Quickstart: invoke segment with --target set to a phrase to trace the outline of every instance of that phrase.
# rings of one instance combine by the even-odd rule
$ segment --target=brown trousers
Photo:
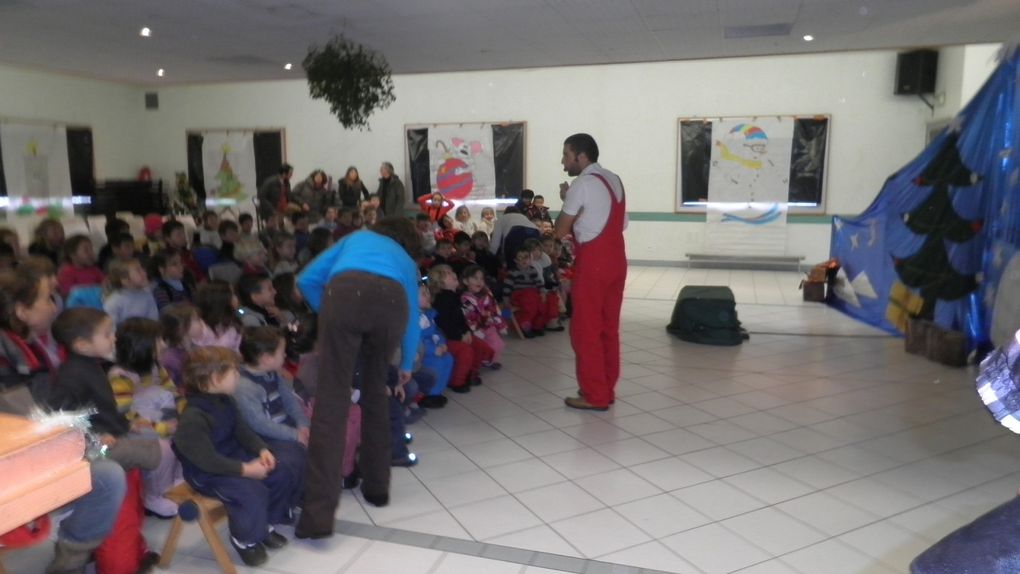
[[[304,503],[297,531],[307,535],[332,533],[341,490],[341,473],[353,376],[359,355],[362,360],[361,406],[363,415],[359,467],[362,477],[362,491],[372,495],[388,494],[390,482],[391,448],[387,386],[388,368],[404,334],[409,314],[407,294],[398,282],[365,272],[346,272],[335,276],[326,285],[320,310],[318,343],[319,373],[310,433]]]

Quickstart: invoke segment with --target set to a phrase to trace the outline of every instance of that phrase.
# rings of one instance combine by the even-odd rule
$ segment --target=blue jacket
[[[420,335],[418,308],[419,275],[416,264],[398,243],[388,237],[366,230],[351,234],[322,253],[304,269],[297,280],[297,285],[308,303],[317,313],[320,309],[323,292],[332,277],[345,271],[362,271],[396,281],[404,287],[408,303],[408,320],[401,346],[401,370],[412,371]]]
[[[429,309],[424,311],[420,311],[421,339],[423,347],[423,359],[432,358],[436,357],[436,347],[446,344],[446,339],[434,321],[438,312],[433,309]]]

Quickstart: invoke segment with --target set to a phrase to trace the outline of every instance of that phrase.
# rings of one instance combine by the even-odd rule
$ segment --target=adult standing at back
[[[380,169],[380,176],[378,189],[376,193],[380,201],[380,207],[383,216],[402,215],[406,200],[404,184],[395,174],[393,165],[389,162],[382,162]]]
[[[564,143],[561,163],[568,175],[576,177],[571,184],[562,183],[560,196],[564,203],[555,227],[557,239],[572,234],[576,244],[572,293],[573,311],[570,328],[571,341],[576,357],[576,373],[580,388],[577,397],[567,397],[564,404],[575,409],[606,411],[615,399],[615,388],[620,372],[619,324],[627,267],[623,232],[627,224],[624,188],[620,177],[598,164],[599,148],[591,135],[580,133],[568,137]]]
[[[361,209],[361,201],[369,199],[369,193],[363,182],[360,178],[359,173],[356,167],[350,166],[347,170],[344,177],[338,184],[338,194],[342,207],[353,207]]]
[[[259,188],[257,196],[259,203],[258,209],[259,217],[263,220],[269,219],[274,214],[286,215],[287,207],[291,200],[291,187],[290,180],[293,174],[293,167],[285,163],[279,169],[277,174],[265,180]]]
[[[314,224],[318,222],[324,215],[327,207],[336,206],[336,196],[330,188],[330,181],[324,170],[316,169],[304,180],[296,185],[293,190],[293,201],[299,205],[303,211],[309,215],[309,221]]]

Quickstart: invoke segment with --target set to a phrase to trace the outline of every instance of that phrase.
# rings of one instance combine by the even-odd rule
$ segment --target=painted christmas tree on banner
[[[968,220],[960,216],[954,208],[950,187],[961,188],[973,187],[981,178],[965,165],[957,148],[957,137],[953,135],[946,138],[942,149],[927,166],[915,182],[919,187],[933,187],[932,192],[918,207],[902,215],[902,219],[911,232],[926,237],[922,245],[913,255],[894,260],[894,266],[902,284],[918,291],[922,301],[917,317],[930,320],[934,318],[936,304],[939,300],[952,301],[961,299],[977,288],[975,274],[961,273],[953,267],[947,250],[954,244],[963,244],[975,238],[984,223],[980,220]],[[968,193],[966,189],[956,193]]]

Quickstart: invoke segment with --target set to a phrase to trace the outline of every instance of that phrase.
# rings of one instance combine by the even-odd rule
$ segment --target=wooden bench
[[[161,569],[168,569],[171,563],[185,522],[197,521],[216,560],[224,574],[236,574],[236,569],[225,546],[220,538],[216,529],[217,525],[227,518],[226,509],[219,500],[203,496],[197,493],[186,483],[182,483],[165,492],[165,497],[177,504],[179,509],[169,532],[161,554],[161,558],[158,564]]]
[[[728,269],[794,270],[799,272],[803,261],[806,257],[802,255],[765,256],[753,255],[732,255],[697,253],[686,253],[690,268],[698,267]]]

